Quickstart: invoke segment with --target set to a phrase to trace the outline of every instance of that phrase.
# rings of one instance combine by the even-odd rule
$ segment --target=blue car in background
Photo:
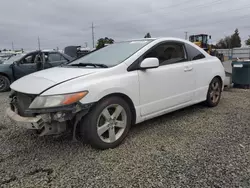
[[[0,57],[0,64],[1,64],[5,61],[15,55],[13,54],[14,55],[9,55],[1,54]]]
[[[57,51],[45,51],[37,50],[39,51],[34,51],[27,53],[23,53],[13,56],[6,60],[1,64],[0,65],[0,92],[8,91],[10,88],[10,84],[16,80],[24,76],[41,70],[50,68],[64,64],[66,64],[73,60],[73,58],[65,54],[61,53]]]

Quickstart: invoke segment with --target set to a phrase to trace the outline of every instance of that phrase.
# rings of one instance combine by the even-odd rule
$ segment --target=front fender
[[[116,93],[123,94],[129,97],[130,99],[132,95],[131,94],[129,91],[123,88],[119,87],[113,87],[115,88],[111,88],[101,91],[100,90],[100,94],[99,92],[94,99],[96,101],[98,101],[108,95],[114,94]],[[132,100],[133,102],[133,99]]]
[[[135,106],[139,105],[139,87],[138,78],[136,82],[136,80],[127,82],[123,81],[124,82],[115,82],[114,80],[109,82],[103,82],[91,85],[90,85],[85,89],[89,91],[89,94],[80,101],[82,103],[87,103],[96,102],[108,95],[113,94],[117,94],[117,93],[126,95],[127,96],[132,100]],[[127,78],[127,81],[130,79],[128,78]]]

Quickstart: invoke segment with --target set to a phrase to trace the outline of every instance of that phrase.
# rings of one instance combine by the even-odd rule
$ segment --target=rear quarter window
[[[194,47],[188,44],[185,44],[188,55],[188,57],[190,61],[197,60],[205,58],[205,55],[203,54],[198,50]]]

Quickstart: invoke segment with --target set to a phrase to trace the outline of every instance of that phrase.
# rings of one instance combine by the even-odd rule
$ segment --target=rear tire
[[[82,138],[94,148],[99,149],[105,149],[114,148],[121,144],[127,135],[131,126],[131,117],[132,117],[130,108],[127,102],[120,97],[112,96],[113,97],[106,98],[98,102],[82,120],[80,123],[80,134]]]
[[[205,102],[208,107],[214,107],[218,105],[220,101],[222,89],[222,85],[221,81],[218,77],[214,77],[209,86],[209,89],[208,90],[206,102]]]
[[[6,76],[0,75],[0,92],[4,92],[9,90],[10,88],[10,81]]]

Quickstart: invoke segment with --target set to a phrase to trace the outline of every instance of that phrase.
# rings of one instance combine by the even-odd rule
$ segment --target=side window
[[[44,53],[45,63],[48,63],[49,62],[48,55],[47,53]]]
[[[42,63],[42,58],[41,54],[36,54],[34,60],[35,63]]]
[[[32,54],[27,56],[21,60],[21,64],[30,64],[34,63],[34,57],[33,59],[34,55],[35,54]]]
[[[187,57],[185,51],[184,45],[179,43],[170,42],[168,43],[164,43],[157,46],[144,55],[143,59],[146,58],[151,57],[155,57],[159,59],[160,66],[161,65],[165,65],[177,63],[185,61],[187,61]]]
[[[55,53],[50,53],[48,56],[48,61],[51,62],[57,61],[61,61],[61,54]]]
[[[192,46],[188,44],[186,44],[186,47],[189,58],[189,60],[197,60],[205,58],[205,55],[204,55],[198,50]]]
[[[61,61],[68,61],[64,56],[60,54],[61,58]]]

